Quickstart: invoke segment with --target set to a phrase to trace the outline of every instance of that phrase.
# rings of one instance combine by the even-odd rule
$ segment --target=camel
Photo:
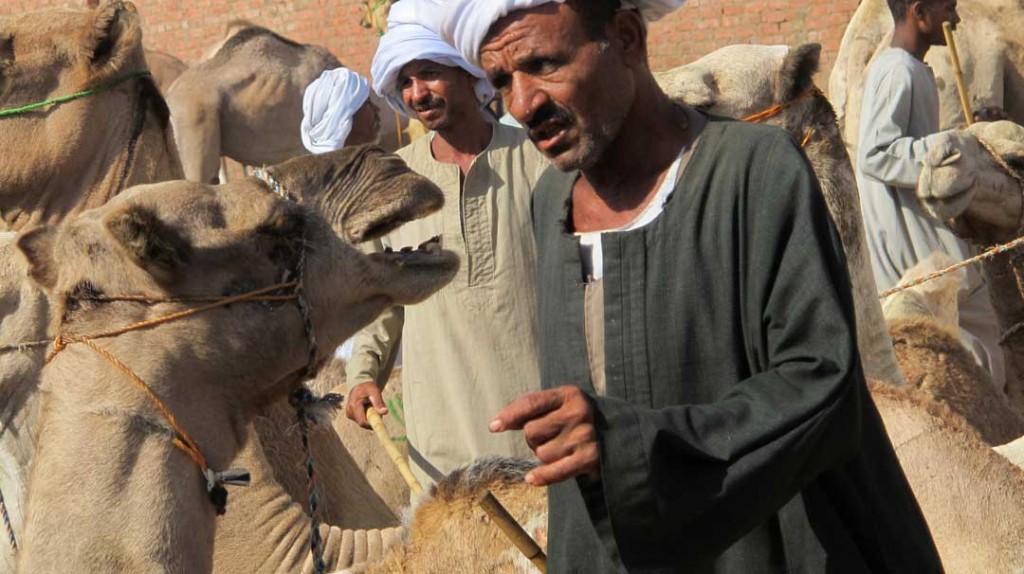
[[[224,38],[211,49],[212,55],[183,72],[168,91],[167,97],[178,145],[187,179],[209,183],[217,181],[221,155],[247,165],[271,165],[308,153],[302,145],[299,128],[302,117],[302,99],[305,88],[324,71],[342,66],[341,62],[323,47],[296,43],[265,28],[241,20],[229,24]],[[394,113],[380,113],[379,144],[389,152],[399,148]],[[371,93],[370,100],[381,110],[385,109],[383,100]]]
[[[297,159],[269,170],[270,177],[291,193],[318,195],[313,211],[271,193],[277,185],[252,179],[217,187],[178,181],[137,187],[103,206],[83,213],[58,228],[43,226],[22,233],[16,243],[29,264],[29,276],[43,288],[56,311],[53,325],[66,343],[44,370],[39,439],[32,469],[19,567],[25,571],[211,571],[216,510],[195,462],[175,449],[173,438],[188,432],[213,470],[224,470],[245,444],[246,428],[258,406],[286,394],[301,378],[311,360],[309,349],[332,349],[390,305],[418,303],[450,280],[459,265],[454,254],[429,245],[408,253],[369,256],[354,246],[439,209],[444,199],[437,187],[375,148],[361,147]],[[305,315],[295,302],[237,303],[202,314],[85,343],[75,338],[181,310],[182,303],[144,303],[116,300],[119,295],[141,294],[159,300],[231,295],[278,284],[287,276],[301,276]],[[126,362],[175,415],[185,431],[175,430],[151,401],[113,366],[117,359],[103,357],[98,347]],[[344,537],[324,541],[332,560],[343,548]],[[281,514],[262,506],[268,532]],[[68,480],[81,486],[69,492]],[[272,550],[249,547],[248,553]],[[303,327],[309,321],[315,338]]]
[[[1024,128],[1010,122],[977,123],[965,130],[944,134],[927,154],[917,190],[918,197],[933,216],[948,222],[954,233],[970,243],[986,246],[1005,243],[1021,235],[1022,195],[1024,188]],[[991,289],[991,298],[1002,328],[1006,333],[1002,346],[1007,359],[1008,371],[1006,393],[1017,410],[1024,414],[1024,341],[1017,326],[1024,320],[1024,303],[1018,282],[1024,267],[1017,250],[997,256],[983,263],[983,272]]]
[[[188,67],[184,62],[172,55],[161,51],[145,49],[145,54],[146,60],[154,81],[162,94],[166,94],[170,86]]]
[[[0,44],[0,58],[4,63],[5,88],[0,94],[0,109],[15,108],[102,86],[112,86],[101,96],[88,96],[45,108],[0,118],[0,136],[7,144],[0,146],[0,225],[7,230],[19,230],[29,225],[55,223],[80,211],[103,204],[120,191],[138,183],[180,178],[182,174],[168,121],[168,110],[152,78],[132,75],[146,70],[137,11],[129,2],[112,2],[92,11],[54,9],[42,12],[0,16],[0,27],[8,41]],[[17,38],[17,53],[9,39]]]
[[[980,367],[958,337],[957,296],[964,278],[962,269],[887,297],[883,307],[900,367],[910,386],[920,389],[933,399],[949,407],[960,416],[990,445],[1000,445],[1024,435],[1024,416],[1010,406],[1005,395],[995,388],[988,373]],[[948,256],[937,252],[909,270],[900,281],[901,286],[954,263]]]
[[[831,106],[814,86],[812,77],[819,67],[820,44],[806,44],[798,47],[737,45],[722,48],[690,64],[656,75],[658,82],[670,97],[716,114],[742,118],[779,106],[776,114],[765,118],[764,122],[787,129],[799,141],[805,140],[805,150],[818,179],[843,244],[854,293],[858,341],[863,366],[867,377],[897,384],[905,382],[895,358],[877,296],[878,292],[868,257],[855,179],[849,158],[843,145]]]
[[[0,27],[9,41],[0,43],[0,57],[4,62],[5,89],[0,94],[0,110],[48,100],[118,81],[107,91],[50,107],[0,118],[0,137],[10,145],[0,146],[0,226],[9,231],[40,223],[56,223],[89,207],[101,205],[131,185],[182,177],[165,103],[151,78],[128,76],[146,69],[138,13],[131,3],[114,2],[92,10],[50,10],[0,17]],[[46,350],[38,347],[0,352],[0,489],[16,533],[22,526],[21,503],[29,460],[34,450],[38,376]],[[5,344],[45,339],[51,310],[43,293],[25,279],[24,266],[14,247],[12,232],[0,234],[0,336]],[[13,555],[7,542],[0,544],[0,572],[13,571]],[[16,37],[18,52],[8,51]]]
[[[1024,124],[1024,45],[1019,32],[1024,26],[1024,0],[960,0],[957,7],[963,21],[957,27],[955,36],[972,110],[990,106],[1002,106],[1016,122]],[[876,53],[890,44],[894,24],[886,0],[862,0],[845,31],[829,81],[829,96],[836,109],[840,126],[851,156],[855,158],[863,90],[868,64]],[[945,47],[933,47],[925,60],[934,70],[940,97],[940,126],[949,127],[964,124],[964,119],[948,52]]]
[[[997,453],[960,417],[945,406],[929,398],[920,390],[909,386],[899,387],[875,383],[870,386],[872,397],[882,417],[901,464],[925,516],[946,570],[950,573],[1003,572],[1020,572],[1024,567],[1024,553],[1021,549],[1021,533],[1024,529],[1024,470],[1017,468]]]

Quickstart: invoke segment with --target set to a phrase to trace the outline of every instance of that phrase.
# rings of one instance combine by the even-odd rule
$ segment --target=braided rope
[[[972,264],[987,260],[1010,251],[1024,244],[1024,237],[1019,237],[1010,242],[992,247],[978,255],[952,265],[943,269],[930,273],[923,277],[905,284],[894,287],[879,294],[879,299],[883,299],[887,297],[938,278],[968,266]]]
[[[66,102],[105,92],[122,83],[130,80],[151,75],[148,70],[133,73],[122,76],[95,88],[86,90],[40,102],[35,103],[15,108],[0,110],[0,117],[5,117],[17,115],[41,108]]]
[[[9,543],[16,555],[18,551],[18,545],[2,492],[0,490],[0,510],[8,537]]]

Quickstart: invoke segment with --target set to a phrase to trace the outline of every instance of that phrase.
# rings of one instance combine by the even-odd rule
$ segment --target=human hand
[[[989,106],[973,111],[972,115],[975,122],[987,122],[1005,120],[1010,120],[1011,118],[1003,108],[996,106]]]
[[[528,444],[543,464],[526,475],[525,481],[534,486],[545,486],[583,475],[598,477],[600,473],[600,459],[592,406],[579,387],[571,385],[527,394],[512,402],[496,415],[490,426],[491,432],[502,432],[510,430],[523,430]]]
[[[366,418],[366,410],[371,404],[381,416],[386,415],[388,410],[383,400],[381,391],[373,381],[359,384],[349,390],[346,401],[345,412],[346,416],[360,426],[367,429],[371,428]]]

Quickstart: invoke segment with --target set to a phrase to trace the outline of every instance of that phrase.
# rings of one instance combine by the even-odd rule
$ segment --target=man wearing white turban
[[[509,110],[558,169],[546,172],[535,190],[532,211],[538,258],[542,390],[517,399],[497,414],[489,427],[494,432],[521,429],[542,464],[526,476],[527,483],[549,487],[549,572],[939,572],[942,568],[928,529],[867,390],[858,357],[849,282],[841,246],[812,170],[796,142],[782,130],[709,116],[672,102],[659,88],[648,65],[645,14],[680,2],[638,2],[624,10],[618,0],[507,1],[450,0],[441,19],[444,30],[469,59],[478,58]]]
[[[300,127],[300,135],[305,148],[311,153],[318,154],[337,150],[347,145],[355,145],[377,141],[380,120],[378,107],[369,99],[369,82],[357,73],[346,68],[338,68],[325,71],[305,89],[303,100],[303,116]]]
[[[396,153],[414,170],[432,180],[444,191],[445,205],[439,212],[407,224],[381,240],[380,249],[399,249],[423,244],[432,249],[431,237],[459,255],[462,267],[453,281],[426,301],[411,308],[391,310],[359,334],[346,376],[351,383],[345,413],[364,427],[367,404],[386,412],[379,385],[387,381],[389,366],[401,340],[403,355],[403,403],[412,470],[426,484],[483,455],[531,456],[522,437],[487,433],[488,415],[521,394],[539,389],[537,318],[534,280],[535,250],[529,216],[532,189],[547,163],[521,130],[496,123],[482,106],[494,96],[480,69],[472,67],[430,29],[402,19],[420,9],[422,0],[403,0],[392,7],[387,34],[382,37],[372,65],[374,89],[398,111],[420,120],[431,132]]]

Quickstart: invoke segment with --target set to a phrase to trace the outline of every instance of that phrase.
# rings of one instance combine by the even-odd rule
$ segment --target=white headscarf
[[[304,147],[311,153],[324,153],[342,148],[352,129],[352,119],[355,114],[365,103],[369,95],[369,82],[358,74],[346,68],[338,68],[325,71],[305,89],[303,100],[303,118],[301,124],[301,136]]]
[[[498,20],[513,12],[534,8],[551,2],[564,3],[566,0],[488,0],[484,2],[477,0],[449,0],[435,5],[443,9],[440,16],[432,17],[443,39],[457,48],[460,54],[473,65],[479,66],[479,49],[491,26]],[[647,22],[655,21],[683,5],[686,0],[622,0],[622,9],[637,9]]]
[[[494,91],[482,70],[470,64],[449,44],[444,42],[432,26],[440,22],[436,19],[441,14],[441,3],[436,0],[402,0],[391,7],[388,19],[388,32],[381,37],[371,67],[374,91],[386,100],[393,109],[409,117],[414,115],[404,104],[397,83],[400,70],[407,64],[415,60],[429,60],[445,66],[461,68],[478,79],[474,90],[482,106],[494,98]]]

